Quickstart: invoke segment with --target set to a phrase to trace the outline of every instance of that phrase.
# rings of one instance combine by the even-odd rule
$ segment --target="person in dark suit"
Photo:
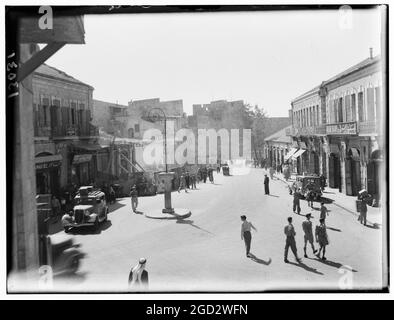
[[[141,258],[140,257],[139,262],[136,266],[134,266],[130,272],[128,280],[129,289],[134,291],[135,290],[139,291],[142,290],[147,290],[148,288],[148,284],[149,280],[148,276],[148,272],[149,271],[145,270],[146,264],[146,260],[145,258]]]
[[[269,179],[267,175],[268,174],[265,174],[264,183],[265,194],[268,195],[269,195]]]
[[[300,203],[301,194],[299,189],[297,187],[294,191],[293,196],[293,212],[299,214],[300,214],[301,210]]]

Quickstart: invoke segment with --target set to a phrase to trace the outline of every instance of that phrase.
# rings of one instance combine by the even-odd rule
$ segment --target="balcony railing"
[[[373,119],[373,121],[369,121],[361,122],[359,124],[359,134],[377,134],[377,128],[376,123]]]

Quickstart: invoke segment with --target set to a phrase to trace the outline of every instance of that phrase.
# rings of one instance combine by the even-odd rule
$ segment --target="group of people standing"
[[[320,224],[316,226],[315,231],[315,239],[320,247],[318,251],[315,247],[314,244],[313,228],[311,220],[311,214],[309,213],[305,215],[306,219],[302,224],[302,228],[304,233],[304,257],[308,259],[307,250],[307,244],[309,243],[311,247],[313,252],[319,259],[322,253],[321,259],[326,260],[325,254],[326,252],[326,247],[329,243],[327,231],[325,223],[325,219],[319,219]],[[286,241],[284,255],[284,262],[288,264],[288,251],[290,247],[297,261],[301,263],[301,258],[298,256],[295,238],[296,232],[292,222],[292,217],[288,217],[288,225],[284,227],[284,232],[286,236]]]
[[[304,257],[308,259],[307,250],[307,245],[310,244],[313,252],[319,259],[326,260],[325,253],[326,255],[326,247],[329,243],[326,225],[325,224],[325,219],[321,218],[315,229],[315,237],[313,234],[313,227],[310,213],[306,214],[306,220],[302,222],[302,227],[304,234]],[[285,263],[289,263],[288,254],[290,248],[299,264],[302,261],[297,252],[296,240],[295,239],[296,233],[292,217],[287,218],[288,223],[284,228],[285,239],[284,260]],[[245,215],[241,215],[241,219],[242,223],[241,228],[241,240],[245,241],[246,257],[252,257],[251,252],[250,254],[252,235],[252,229],[257,232],[257,228],[249,221],[247,219]],[[316,249],[314,243],[314,238],[319,245],[319,249]]]
[[[197,189],[196,185],[197,183],[197,177],[195,174],[191,174],[188,172],[183,173],[185,174],[181,174],[179,183],[178,192],[179,192],[184,189],[186,193],[188,192],[187,190],[193,189]]]

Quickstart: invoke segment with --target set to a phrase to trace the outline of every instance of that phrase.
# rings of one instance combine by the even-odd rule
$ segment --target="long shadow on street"
[[[187,224],[192,226],[193,227],[203,231],[212,235],[214,235],[214,234],[207,230],[200,227],[196,225],[195,225],[193,220],[189,220],[179,219],[175,222],[178,224]]]
[[[270,257],[267,261],[266,261],[259,258],[254,255],[255,254],[250,253],[251,260],[257,263],[262,264],[267,266],[271,264],[272,260]]]
[[[308,266],[302,262],[297,263],[291,262],[290,261],[287,263],[304,269],[306,270],[306,271],[321,275],[325,275],[324,274],[318,271],[316,270],[318,269],[313,268]]]
[[[323,264],[336,268],[340,269],[341,268],[354,272],[358,272],[358,271],[354,269],[349,266],[344,265],[340,263],[328,260],[324,260],[315,258],[311,260],[314,260],[320,262]]]

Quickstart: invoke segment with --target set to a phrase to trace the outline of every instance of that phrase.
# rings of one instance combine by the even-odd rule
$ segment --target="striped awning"
[[[284,156],[284,161],[286,161],[291,158],[294,154],[295,153],[297,152],[298,148],[291,148],[288,153]]]
[[[296,159],[303,154],[306,150],[304,149],[299,149],[292,157],[292,159],[296,160],[294,159]]]

